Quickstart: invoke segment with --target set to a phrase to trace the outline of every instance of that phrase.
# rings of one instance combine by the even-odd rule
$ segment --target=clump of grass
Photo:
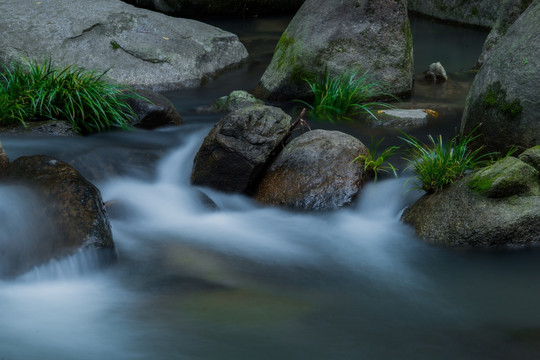
[[[108,130],[112,128],[127,129],[134,114],[130,106],[126,103],[126,99],[140,97],[125,87],[108,82],[105,77],[106,72],[98,73],[71,66],[55,69],[49,59],[40,64],[32,61],[27,61],[22,65],[16,65],[11,69],[5,66],[0,74],[0,125],[7,125],[19,122],[26,126],[26,122],[44,119],[59,120],[66,120],[71,122],[73,129],[82,134],[86,134]]]
[[[406,134],[400,138],[410,146],[410,156],[406,159],[410,164],[417,176],[416,188],[424,190],[428,193],[438,192],[455,181],[460,178],[469,170],[488,165],[492,160],[493,153],[485,154],[481,154],[482,147],[473,150],[470,146],[472,141],[478,138],[472,132],[465,136],[457,135],[448,142],[444,142],[440,134],[436,139],[429,135],[428,137],[430,141],[426,144],[422,143],[414,137]]]
[[[380,84],[371,80],[366,72],[360,75],[358,71],[350,72],[333,77],[325,70],[324,74],[319,78],[313,81],[308,79],[304,79],[310,87],[313,97],[313,104],[298,100],[309,108],[316,118],[332,121],[342,119],[350,119],[354,116],[363,113],[368,114],[375,119],[378,120],[373,110],[374,107],[384,107],[391,108],[392,106],[382,102],[372,101],[372,99],[394,97],[383,91],[383,86]]]
[[[365,153],[356,157],[353,161],[361,164],[365,171],[373,175],[375,183],[377,181],[379,172],[392,172],[397,178],[397,169],[392,164],[388,162],[389,158],[397,154],[400,150],[400,146],[392,146],[380,151],[379,150],[381,143],[385,140],[382,138],[376,142],[371,137],[371,145],[367,148]]]

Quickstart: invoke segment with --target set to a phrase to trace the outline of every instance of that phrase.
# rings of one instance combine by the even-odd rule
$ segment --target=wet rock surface
[[[403,221],[412,225],[420,237],[435,244],[463,247],[522,247],[540,244],[540,187],[538,171],[516,158],[508,157],[488,167],[466,176],[441,192],[424,196],[405,210],[402,216]]]
[[[368,177],[359,164],[353,163],[353,159],[366,150],[365,146],[357,139],[349,135],[336,131],[314,130],[303,134],[290,142],[280,153],[264,174],[254,198],[263,204],[276,205],[301,210],[331,210],[340,208],[351,204],[358,194]]]
[[[99,190],[79,174],[76,170],[66,163],[47,156],[29,156],[18,158],[9,165],[9,177],[5,181],[24,195],[25,202],[34,205],[27,208],[19,224],[8,224],[5,229],[15,229],[9,238],[2,238],[0,242],[1,277],[13,277],[51,260],[68,256],[85,249],[99,250],[107,258],[114,258],[114,246],[109,219],[104,207]],[[14,209],[18,209],[19,205],[14,203]],[[18,226],[22,226],[23,232]]]
[[[230,192],[248,192],[254,186],[266,164],[276,149],[288,135],[290,126],[291,117],[278,108],[267,106],[256,106],[238,110],[229,114],[217,123],[206,137],[195,158],[190,181],[195,185],[207,186],[219,190]]]

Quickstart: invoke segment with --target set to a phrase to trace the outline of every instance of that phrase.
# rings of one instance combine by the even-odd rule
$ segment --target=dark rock
[[[34,239],[11,239],[10,243],[0,242],[0,246],[8,246],[0,250],[0,254],[5,256],[2,276],[14,276],[51,260],[64,257],[85,249],[99,249],[108,258],[114,250],[114,246],[109,219],[104,207],[99,190],[85,179],[73,168],[65,163],[47,156],[20,157],[9,165],[9,181],[26,186],[37,200],[38,207],[33,209],[35,217],[30,216],[24,217],[25,229],[33,228]]]
[[[294,14],[305,0],[245,0],[241,1],[235,0],[140,0],[123,0],[126,2],[141,7],[161,12],[169,15],[192,18],[199,18],[211,16],[255,17],[260,16]]]
[[[480,56],[477,63],[477,68],[480,68],[490,55],[492,50],[502,36],[506,33],[508,29],[515,21],[526,9],[532,2],[532,0],[503,0],[498,12],[496,21],[489,34],[485,42]]]
[[[470,0],[466,1],[460,0],[408,0],[408,7],[410,11],[435,18],[469,25],[473,25],[485,27],[492,27],[495,22],[498,10],[502,0]]]
[[[229,192],[248,192],[259,177],[268,160],[278,145],[280,145],[288,134],[291,118],[279,108],[264,106],[257,106],[239,110],[229,114],[216,124],[205,139],[195,158],[191,178],[192,184],[211,187],[218,190]]]
[[[405,0],[369,0],[345,1],[307,0],[289,24],[277,45],[271,62],[263,75],[255,92],[256,96],[264,99],[281,100],[309,97],[309,88],[304,79],[313,80],[322,75],[326,69],[330,75],[334,76],[353,71],[368,72],[374,81],[384,84],[386,92],[399,96],[411,93],[413,75],[412,38]]]
[[[522,195],[533,194],[540,195],[539,174],[536,169],[522,161],[514,157],[509,156],[491,165],[476,172],[468,183],[470,188],[489,197],[506,197],[514,195]]]
[[[19,134],[43,135],[50,136],[50,135],[57,136],[75,136],[79,135],[73,130],[72,124],[68,121],[56,120],[47,120],[43,121],[28,121],[25,126],[19,123],[0,127],[0,133]]]
[[[126,101],[136,115],[135,120],[131,123],[136,127],[146,129],[154,129],[163,126],[174,126],[182,124],[182,118],[172,103],[164,96],[152,91],[146,90],[137,90],[136,93],[143,98],[130,98]]]
[[[521,150],[540,144],[540,103],[538,99],[538,85],[540,81],[540,42],[532,40],[540,37],[540,2],[534,2],[527,9],[510,27],[507,32],[500,40],[476,76],[468,94],[461,124],[462,131],[468,133],[477,127],[478,141],[486,145],[486,151],[498,151],[505,153],[514,144]]]
[[[405,210],[402,216],[403,221],[413,225],[418,235],[429,242],[437,244],[461,247],[520,247],[540,243],[540,196],[536,195],[500,197],[496,198],[488,197],[472,189],[468,185],[475,175],[470,174],[438,193],[425,195]]]
[[[131,86],[158,89],[199,86],[202,80],[242,61],[247,57],[247,51],[235,35],[209,25],[192,20],[175,18],[131,6],[119,0],[100,0],[76,2],[65,0],[55,0],[31,5],[22,1],[0,2],[0,11],[3,15],[0,19],[0,63],[9,65],[15,62],[21,62],[23,57],[40,61],[50,59],[56,67],[75,65],[100,72],[108,70],[107,76],[118,83]]]
[[[0,143],[0,180],[8,175],[9,162],[9,158],[7,154],[3,148],[1,142]]]
[[[367,178],[361,166],[357,163],[353,163],[353,159],[361,153],[366,151],[366,147],[357,139],[349,135],[337,131],[315,130],[307,132],[291,141],[281,152],[265,173],[255,195],[255,199],[265,204],[277,205],[294,209],[309,210],[330,210],[340,208],[351,204],[358,194]]]

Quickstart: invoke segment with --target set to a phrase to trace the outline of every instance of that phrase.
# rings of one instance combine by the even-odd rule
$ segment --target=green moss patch
[[[486,93],[483,98],[482,104],[484,108],[489,109],[496,109],[499,111],[511,120],[520,120],[523,108],[519,99],[515,99],[511,101],[507,101],[507,95],[506,90],[503,89],[500,82],[498,80],[497,82],[490,84],[487,89]]]
[[[467,184],[470,189],[479,193],[484,194],[489,197],[507,197],[515,195],[521,195],[533,192],[538,193],[538,171],[531,166],[520,160],[514,157],[509,156],[491,165],[476,172]]]

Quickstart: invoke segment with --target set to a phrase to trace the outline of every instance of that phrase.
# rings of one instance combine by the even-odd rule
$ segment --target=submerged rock
[[[51,260],[68,256],[85,249],[99,249],[101,254],[107,258],[114,256],[114,246],[109,219],[104,207],[99,190],[85,179],[70,165],[47,156],[31,156],[16,159],[9,167],[9,182],[28,187],[29,196],[35,197],[38,206],[33,213],[28,213],[24,220],[24,229],[32,234],[32,238],[18,239],[16,234],[13,239],[1,241],[0,257],[2,258],[2,277],[12,277]]]
[[[368,177],[361,166],[353,161],[359,154],[366,151],[366,147],[357,139],[349,135],[336,131],[312,130],[294,139],[283,149],[264,174],[255,195],[255,199],[265,204],[275,205],[302,210],[331,210],[340,208],[351,204],[358,194]]]
[[[144,98],[131,98],[126,101],[135,113],[135,117],[132,123],[135,127],[147,129],[154,129],[163,126],[174,126],[182,124],[182,118],[172,103],[164,96],[152,91],[144,90],[138,90],[136,93]]]
[[[444,82],[448,80],[448,77],[446,71],[440,62],[436,62],[431,64],[425,74],[425,78],[429,80],[431,80],[436,83]]]
[[[538,99],[538,85],[540,81],[540,42],[531,40],[540,37],[540,2],[534,2],[527,9],[514,23],[493,49],[490,56],[479,71],[474,80],[467,98],[461,125],[462,132],[468,133],[479,126],[477,133],[481,135],[480,140],[487,145],[489,151],[500,151],[504,153],[514,144],[521,150],[540,144],[540,103]]]
[[[418,235],[432,243],[455,246],[486,247],[500,246],[509,247],[519,247],[540,243],[540,189],[538,171],[518,159],[509,157],[475,173],[466,176],[441,192],[424,196],[404,211],[402,220],[413,225]]]
[[[175,18],[131,6],[119,0],[72,1],[66,0],[53,0],[29,3],[22,1],[0,2],[0,11],[3,15],[0,20],[0,63],[21,62],[23,57],[40,61],[51,59],[54,65],[63,66],[75,65],[98,71],[108,71],[107,76],[119,83],[136,87],[165,88],[199,86],[202,80],[230,66],[238,63],[247,57],[247,51],[235,35],[212,26],[191,20]]]
[[[429,112],[433,110],[425,109],[391,109],[389,110],[380,110],[377,114],[378,121],[373,121],[373,126],[384,127],[407,128],[414,128],[426,125],[430,116],[433,116]]]
[[[291,117],[278,108],[267,106],[256,106],[238,110],[227,115],[217,123],[206,137],[195,158],[190,181],[195,185],[207,186],[219,190],[229,192],[249,192],[259,178],[267,162],[277,148],[289,133]]]
[[[373,80],[382,84],[387,92],[399,96],[409,94],[412,88],[413,71],[412,38],[405,0],[370,0],[346,1],[307,0],[289,24],[276,47],[272,60],[261,79],[255,93],[260,98],[282,100],[294,99],[309,96],[309,88],[304,79],[313,80],[322,75],[325,69],[333,76],[357,70],[361,73],[368,72]]]
[[[456,22],[469,25],[474,25],[486,27],[492,27],[495,22],[498,10],[502,0],[470,0],[466,1],[460,0],[408,0],[408,6],[409,10],[415,12],[428,16],[448,21]]]

